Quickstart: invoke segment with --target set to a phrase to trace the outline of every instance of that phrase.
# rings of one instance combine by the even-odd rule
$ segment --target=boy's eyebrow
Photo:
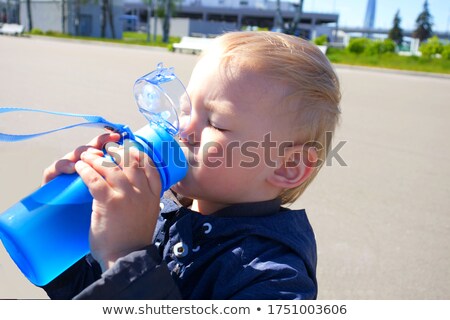
[[[231,103],[227,102],[209,101],[208,100],[205,104],[205,109],[211,112],[216,112],[220,114],[229,115],[234,115],[234,113],[232,110]]]

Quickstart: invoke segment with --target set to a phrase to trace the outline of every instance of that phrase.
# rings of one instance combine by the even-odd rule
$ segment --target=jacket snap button
[[[203,224],[204,234],[208,234],[210,233],[212,229],[212,225],[211,224],[206,222],[206,223]]]
[[[165,206],[163,202],[160,202],[160,209],[163,210]]]
[[[173,250],[174,255],[178,258],[185,257],[188,253],[188,247],[182,242],[178,242],[178,243],[174,245]]]

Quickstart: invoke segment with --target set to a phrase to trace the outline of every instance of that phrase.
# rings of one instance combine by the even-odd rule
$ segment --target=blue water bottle
[[[11,207],[0,215],[0,239],[13,260],[27,278],[36,285],[46,285],[89,252],[89,230],[93,199],[86,186],[77,174],[59,176]],[[150,123],[135,133],[130,131],[122,132],[123,138],[122,143],[129,141],[150,156],[159,172],[163,192],[184,177],[187,171],[187,162],[183,152],[174,137],[180,129],[180,100],[184,104],[183,108],[190,108],[190,103],[184,87],[174,74],[172,68],[164,68],[161,63],[156,70],[138,79],[134,86],[134,95],[140,110]]]

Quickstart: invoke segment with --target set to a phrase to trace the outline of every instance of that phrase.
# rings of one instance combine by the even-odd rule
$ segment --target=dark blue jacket
[[[316,268],[316,247],[314,235],[304,210],[290,210],[281,207],[278,199],[269,201],[234,205],[223,209],[210,216],[204,216],[179,205],[171,199],[162,199],[163,208],[154,237],[154,245],[132,253],[118,260],[114,266],[102,275],[98,264],[90,256],[81,260],[45,287],[49,297],[57,299],[175,299],[179,298],[188,299],[315,299],[317,295]]]

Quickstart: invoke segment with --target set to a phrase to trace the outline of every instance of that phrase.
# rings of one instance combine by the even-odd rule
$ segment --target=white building
[[[101,12],[100,1],[92,0],[31,0],[31,17],[33,29],[39,29],[45,32],[50,31],[62,32],[74,35],[97,37],[101,37]],[[115,38],[122,38],[122,24],[121,17],[123,13],[124,0],[113,0],[113,14]],[[0,0],[1,2],[10,4],[15,2],[19,8],[19,18],[16,22],[25,26],[25,30],[29,31],[29,23],[27,6],[25,0],[20,0],[16,1],[12,0]],[[111,38],[113,33],[109,23],[106,23],[105,36]]]
[[[273,28],[275,14],[276,12],[276,0],[182,0],[175,13],[175,17],[188,19],[188,22],[184,22],[185,28],[178,28],[174,18],[172,35],[180,36],[193,35],[213,36],[228,31],[235,30],[239,30],[247,26],[251,27],[256,26],[269,29]],[[326,33],[331,41],[338,28],[338,14],[304,12],[301,16],[301,20],[295,33],[303,37],[311,39]],[[137,16],[141,27],[146,24],[148,7],[140,0],[124,0],[125,14]],[[297,7],[297,2],[287,1],[281,0],[281,14],[286,27],[294,18]]]

